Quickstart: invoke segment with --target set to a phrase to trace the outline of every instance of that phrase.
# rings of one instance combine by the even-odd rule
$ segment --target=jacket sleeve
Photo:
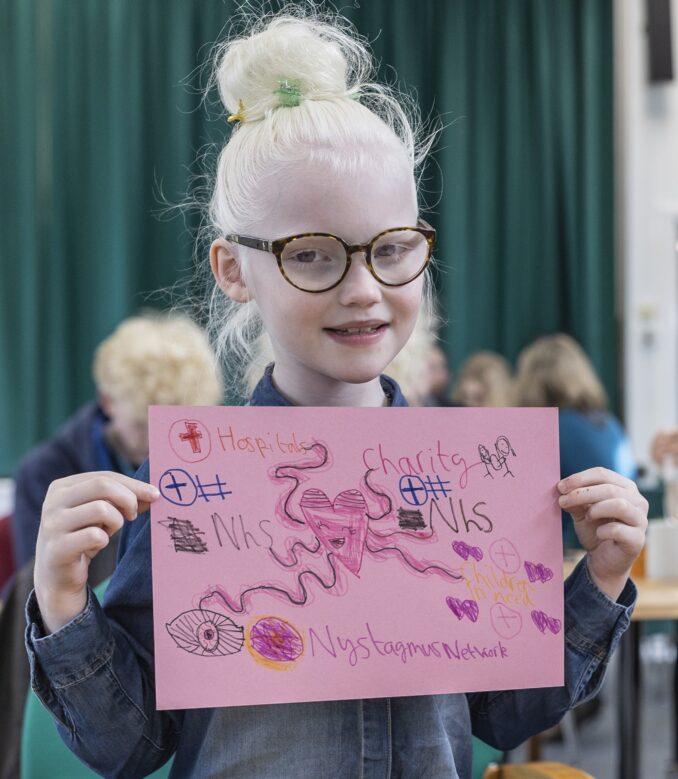
[[[565,684],[561,687],[527,689],[523,690],[468,694],[473,734],[489,744],[503,750],[513,749],[530,737],[558,723],[567,711],[595,695],[601,687],[609,660],[628,626],[637,595],[635,586],[630,579],[618,600],[614,602],[601,592],[589,576],[586,560],[582,560],[565,583]]]
[[[55,633],[45,636],[35,594],[31,593],[27,605],[26,643],[31,669],[31,684],[38,697],[56,718],[61,736],[74,753],[94,770],[109,777],[144,776],[161,766],[174,752],[183,717],[183,712],[156,711],[155,702],[151,592],[150,522],[148,512],[125,527],[124,552],[108,587],[103,608],[90,590],[85,611]]]

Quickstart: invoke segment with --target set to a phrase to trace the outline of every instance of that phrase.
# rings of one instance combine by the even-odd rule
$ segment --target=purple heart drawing
[[[463,600],[451,596],[447,596],[446,601],[447,605],[459,620],[461,620],[465,614],[474,624],[477,620],[479,615],[479,607],[476,601],[472,600]]]
[[[453,550],[461,557],[465,560],[467,560],[470,554],[477,562],[483,559],[483,551],[478,547],[471,546],[462,541],[453,541],[452,546]]]
[[[533,610],[531,613],[532,620],[541,633],[544,634],[547,628],[555,635],[560,632],[562,625],[561,620],[549,616],[542,611]]]
[[[528,578],[530,582],[541,581],[543,584],[553,578],[553,571],[549,568],[540,563],[532,563],[528,561],[525,561],[524,565]]]

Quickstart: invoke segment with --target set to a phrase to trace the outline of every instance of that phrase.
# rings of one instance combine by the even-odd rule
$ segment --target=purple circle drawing
[[[246,639],[246,645],[255,660],[271,668],[286,668],[293,664],[302,656],[304,649],[304,642],[301,634],[293,625],[277,617],[269,616],[257,620],[249,629]]]

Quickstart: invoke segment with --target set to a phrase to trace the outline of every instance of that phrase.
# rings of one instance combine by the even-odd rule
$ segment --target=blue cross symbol
[[[197,492],[195,483],[188,473],[182,469],[169,469],[162,474],[159,484],[160,491],[167,500],[176,505],[189,506],[193,504],[197,497]],[[176,479],[178,474],[180,480]]]
[[[422,480],[417,476],[405,475],[400,478],[399,489],[403,498],[408,504],[418,506],[422,505],[426,502],[428,491]],[[422,499],[419,498],[418,493],[423,493]],[[413,482],[414,478],[419,486]],[[402,486],[404,482],[408,486]]]

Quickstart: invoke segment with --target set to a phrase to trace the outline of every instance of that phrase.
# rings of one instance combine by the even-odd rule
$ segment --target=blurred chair
[[[595,779],[590,774],[582,770],[561,763],[547,762],[534,762],[530,763],[496,765],[488,767],[482,779]]]
[[[505,759],[506,753],[487,744],[473,735],[472,744],[472,779],[484,779],[485,774],[488,767],[502,763]]]
[[[6,585],[15,571],[15,567],[11,527],[12,519],[12,515],[0,516],[0,593],[2,593]]]

